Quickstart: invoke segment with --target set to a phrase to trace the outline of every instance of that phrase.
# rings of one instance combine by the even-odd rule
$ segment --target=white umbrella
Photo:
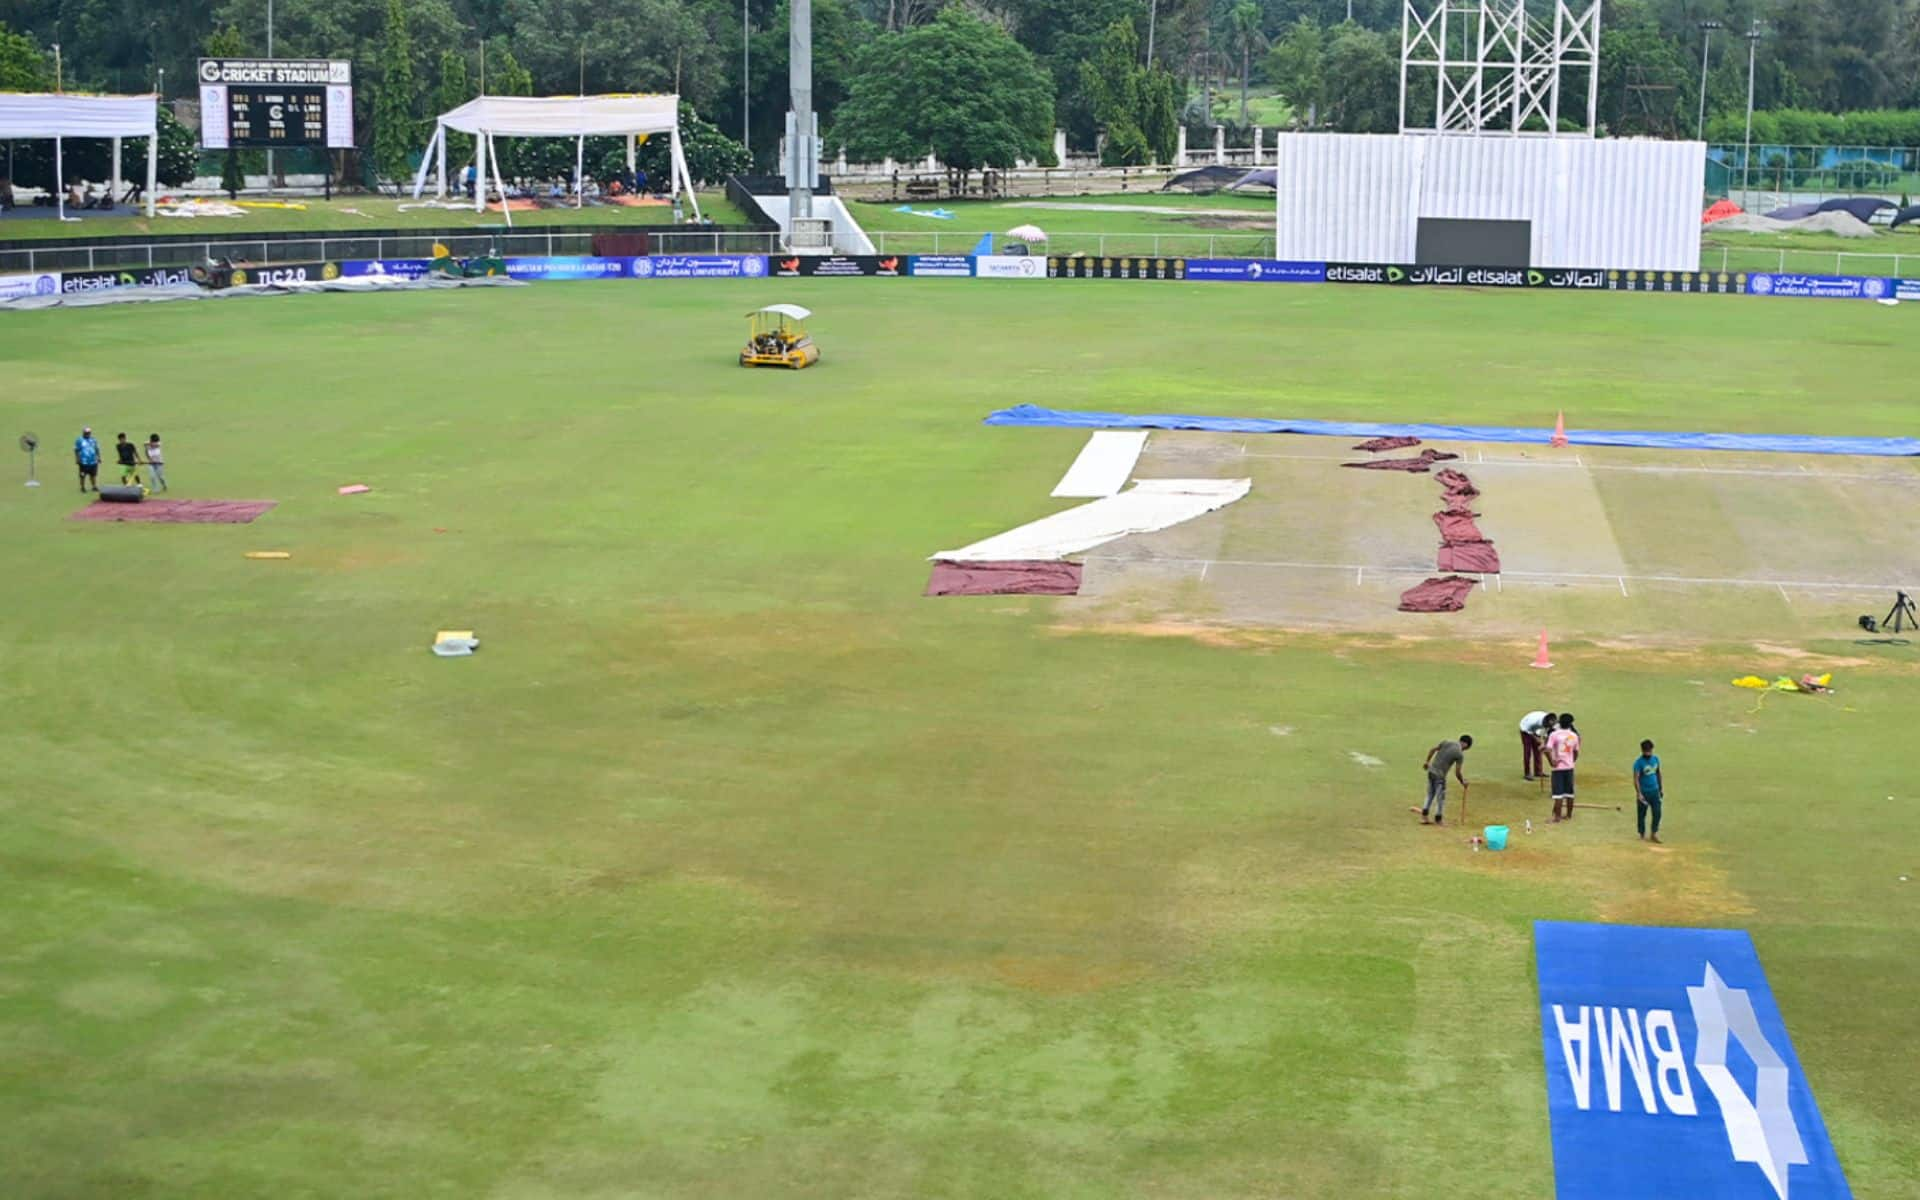
[[[1043,230],[1031,224],[1026,224],[1014,228],[1008,231],[1006,235],[1010,239],[1031,243],[1048,241],[1047,236]]]

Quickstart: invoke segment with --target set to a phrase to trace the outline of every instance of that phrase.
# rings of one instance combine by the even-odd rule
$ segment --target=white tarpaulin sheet
[[[1250,488],[1250,479],[1200,479],[1196,480],[1142,480],[1128,491],[1061,512],[965,547],[932,555],[932,559],[955,561],[1018,561],[1055,560],[1137,533],[1151,532],[1179,524],[1223,507],[1245,496]]]
[[[0,139],[19,139],[149,137],[155,134],[157,122],[157,99],[153,96],[120,96],[69,94],[20,94],[0,94]]]
[[[1284,260],[1401,264],[1414,263],[1421,218],[1530,222],[1530,266],[1545,267],[1698,271],[1700,248],[1700,197],[1704,191],[1705,147],[1701,143],[1634,139],[1301,133],[1277,136],[1276,257]]]
[[[1144,447],[1148,434],[1144,431],[1100,431],[1093,433],[1071,467],[1051,494],[1059,498],[1097,498],[1115,495],[1125,486]]]
[[[498,136],[531,137],[567,137],[662,133],[677,129],[677,95],[645,95],[635,96],[541,97],[481,96],[437,117],[439,124],[468,134],[489,133]]]

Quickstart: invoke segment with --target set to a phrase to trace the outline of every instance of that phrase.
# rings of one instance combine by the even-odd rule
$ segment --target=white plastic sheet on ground
[[[1249,494],[1251,479],[1189,479],[1185,480],[1142,480],[1125,492],[1075,507],[956,550],[943,551],[930,557],[939,561],[1018,561],[1057,560],[1133,534],[1151,532],[1179,524],[1223,507]]]
[[[1146,431],[1099,431],[1094,433],[1051,495],[1058,498],[1101,498],[1117,494],[1127,483],[1147,440]]]

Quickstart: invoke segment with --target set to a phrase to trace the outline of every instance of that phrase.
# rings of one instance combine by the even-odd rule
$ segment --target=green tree
[[[1158,67],[1143,67],[1137,34],[1130,19],[1112,22],[1100,43],[1095,57],[1079,65],[1079,90],[1085,98],[1097,129],[1106,136],[1101,158],[1109,165],[1138,165],[1171,159],[1177,142],[1178,130],[1172,77]]]
[[[1262,13],[1259,5],[1249,0],[1240,0],[1229,13],[1229,34],[1231,43],[1239,52],[1241,61],[1240,80],[1240,122],[1242,126],[1251,125],[1248,104],[1252,54],[1265,43],[1262,27]]]
[[[812,5],[813,43],[813,102],[823,128],[830,128],[847,96],[859,49],[871,38],[874,28],[842,0],[815,0]],[[779,0],[766,25],[751,40],[751,141],[761,152],[761,161],[770,161],[784,129],[784,115],[788,107],[788,67],[790,6],[787,0]],[[725,103],[714,110],[727,115],[720,124],[729,134],[740,131],[739,95],[737,85]],[[731,65],[739,64],[736,52]]]
[[[1019,159],[1051,161],[1052,101],[1050,82],[1029,53],[1000,28],[952,6],[927,25],[878,38],[863,50],[832,133],[854,156],[871,161],[887,157],[910,159],[932,152],[963,180],[976,168],[1012,166]]]
[[[206,55],[213,58],[242,57],[247,53],[246,43],[237,26],[229,25],[214,31],[205,42]],[[221,187],[232,199],[245,187],[239,150],[230,146],[223,152]]]
[[[1267,63],[1268,78],[1275,84],[1306,128],[1314,128],[1327,101],[1325,69],[1326,39],[1323,27],[1309,16],[1296,21],[1270,50]]]
[[[15,91],[26,92],[50,90],[53,82],[51,62],[30,37],[11,31],[4,22],[0,22],[0,91]]]
[[[508,9],[515,50],[544,94],[564,94],[636,91],[683,92],[698,103],[706,104],[720,96],[729,64],[721,62],[718,15],[684,0],[514,0]],[[738,21],[738,8],[728,10],[734,23]]]
[[[1323,71],[1328,84],[1333,126],[1341,132],[1388,133],[1398,128],[1399,78],[1399,57],[1385,35],[1350,24],[1336,28],[1327,46]]]
[[[485,67],[484,90],[486,94],[505,96],[530,96],[534,93],[531,74],[517,61],[505,39],[499,39],[485,49]],[[524,179],[531,174],[523,139],[495,139],[493,148],[499,155],[498,170],[504,179]]]
[[[430,98],[431,114],[437,116],[473,99],[476,93],[469,79],[466,57],[461,53],[451,50],[441,52],[437,84]],[[448,129],[446,136],[446,154],[449,163],[471,160],[473,153],[473,140],[471,135]]]
[[[173,115],[172,109],[163,103],[158,110],[158,141],[159,155],[156,173],[157,182],[162,186],[176,187],[190,182],[198,173],[198,152],[194,134]],[[144,138],[129,142],[124,167],[128,179],[144,180],[147,164],[148,141]]]
[[[374,97],[372,146],[375,169],[386,178],[399,179],[407,173],[409,159],[417,139],[417,123],[414,116],[415,78],[405,12],[400,0],[388,0],[386,24]]]
[[[1179,130],[1177,103],[1178,83],[1171,73],[1156,65],[1149,68],[1144,86],[1141,129],[1153,154],[1153,161],[1160,163],[1172,162],[1177,151]]]

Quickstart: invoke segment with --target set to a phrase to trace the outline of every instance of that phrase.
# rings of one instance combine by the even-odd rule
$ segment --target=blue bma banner
[[[1534,928],[1554,1165],[1558,1200],[1633,1200],[1680,1196],[1692,1200],[1837,1200],[1851,1195],[1808,1083],[1795,1054],[1751,940],[1744,931],[1576,924],[1541,921]]]
[[[1748,276],[1748,294],[1812,298],[1881,299],[1893,294],[1889,281],[1883,278],[1772,273],[1759,273]]]
[[[1230,259],[1190,259],[1186,263],[1186,279],[1190,281],[1222,281],[1300,283],[1323,283],[1327,281],[1327,265],[1322,262],[1294,262],[1260,259],[1252,260]]]

